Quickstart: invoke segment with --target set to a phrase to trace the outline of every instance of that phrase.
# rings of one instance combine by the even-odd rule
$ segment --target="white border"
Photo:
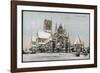
[[[90,13],[90,32],[91,30],[90,35],[90,42],[94,42],[94,10],[90,9],[83,9],[69,8],[64,8],[50,7],[45,7],[35,6],[31,6],[17,5],[17,68],[24,68],[35,67],[39,67],[54,66],[69,65],[75,65],[90,64],[94,64],[94,43],[90,43],[90,47],[91,45],[90,50],[90,60],[80,60],[66,61],[61,61],[47,62],[38,62],[24,63],[21,62],[22,56],[21,55],[21,51],[22,47],[21,49],[22,44],[21,46],[22,39],[20,38],[22,37],[21,34],[22,26],[21,22],[22,24],[21,17],[21,10],[31,10],[46,11],[51,11],[66,12],[77,12],[81,13],[79,12],[84,13]]]

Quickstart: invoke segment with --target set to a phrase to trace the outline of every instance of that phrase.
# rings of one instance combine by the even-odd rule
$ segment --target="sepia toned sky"
[[[52,24],[53,30],[54,32],[54,30],[56,23],[58,27],[61,23],[63,27],[67,29],[66,30],[69,34],[69,36],[72,44],[73,42],[74,44],[75,38],[79,37],[77,36],[79,35],[81,40],[84,41],[86,47],[87,46],[89,45],[89,14],[75,13],[64,13],[50,12],[46,12],[30,11],[23,11],[23,48],[27,48],[31,47],[31,39],[32,35],[36,35],[37,32],[42,31],[43,31],[43,27],[44,19],[48,19],[52,20]]]

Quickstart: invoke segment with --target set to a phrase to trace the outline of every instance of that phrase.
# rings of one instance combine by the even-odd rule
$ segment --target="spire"
[[[82,43],[80,38],[78,33],[78,37],[81,45],[81,43]]]
[[[80,38],[78,34],[78,37],[76,37],[74,44],[81,44],[82,43]]]
[[[69,37],[69,32],[67,33],[68,35],[68,39]]]
[[[64,31],[66,34],[66,26],[64,24]]]
[[[55,32],[57,32],[57,24],[56,22],[55,28]]]
[[[68,42],[70,42],[69,33],[70,32],[67,33],[68,37]]]
[[[38,47],[38,36],[39,36],[37,31],[36,36],[36,44]]]
[[[36,34],[37,39],[39,35],[38,36],[38,31]]]

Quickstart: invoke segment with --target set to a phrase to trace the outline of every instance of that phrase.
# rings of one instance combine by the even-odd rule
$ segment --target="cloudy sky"
[[[31,11],[23,11],[23,48],[27,48],[31,47],[31,39],[32,35],[36,35],[37,32],[42,31],[43,31],[43,25],[44,19],[48,19],[52,20],[52,25],[53,23],[52,27],[54,28],[57,23],[57,25],[58,27],[61,23],[63,27],[65,27],[67,32],[69,32],[71,42],[73,43],[78,36],[79,34],[81,41],[82,39],[87,47],[89,43],[89,14],[77,13],[65,13],[51,12],[47,12]]]

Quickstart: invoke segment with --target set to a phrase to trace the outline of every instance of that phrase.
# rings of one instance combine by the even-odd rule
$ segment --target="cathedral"
[[[42,53],[65,53],[70,52],[71,48],[71,46],[68,32],[66,30],[62,25],[61,23],[58,27],[56,23],[55,27],[51,26],[54,24],[52,24],[52,20],[45,19],[43,25],[43,31],[39,32],[37,32],[36,36],[32,36],[32,48],[35,52]]]

